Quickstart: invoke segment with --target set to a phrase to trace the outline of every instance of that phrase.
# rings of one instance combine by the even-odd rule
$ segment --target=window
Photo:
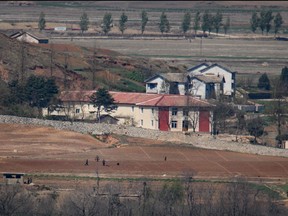
[[[143,120],[141,118],[140,125],[143,126]]]
[[[141,113],[145,112],[144,111],[143,107],[141,107]]]
[[[153,89],[157,87],[157,83],[148,83],[148,87],[151,89]]]
[[[154,120],[151,120],[151,126],[154,126]]]
[[[183,109],[183,116],[188,116],[189,114],[189,110],[187,109]]]
[[[177,121],[172,121],[171,124],[171,128],[177,128]]]
[[[132,112],[134,112],[134,106],[131,107]]]
[[[154,108],[151,109],[152,114],[154,114]]]
[[[76,109],[75,111],[77,113],[75,114],[80,113],[80,109]]]
[[[172,115],[174,116],[178,115],[177,114],[178,109],[176,108],[172,108]]]

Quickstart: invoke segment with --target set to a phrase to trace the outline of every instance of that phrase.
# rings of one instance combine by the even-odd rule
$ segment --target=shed
[[[22,173],[17,173],[9,172],[5,172],[4,174],[3,172],[3,177],[5,184],[24,184],[24,175],[26,174]]]
[[[33,43],[43,44],[47,44],[49,43],[49,39],[45,36],[39,33],[33,33],[21,31],[14,33],[11,36],[10,34],[10,38],[15,39],[26,42]]]

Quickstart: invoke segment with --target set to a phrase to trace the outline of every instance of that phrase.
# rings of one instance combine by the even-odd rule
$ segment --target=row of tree
[[[190,30],[193,29],[196,35],[198,30],[201,28],[204,33],[208,31],[211,32],[214,28],[216,31],[217,34],[221,26],[223,26],[224,32],[226,34],[230,27],[230,19],[228,16],[225,24],[222,23],[223,18],[222,13],[218,11],[214,16],[207,11],[206,10],[202,17],[201,16],[199,11],[197,11],[194,18],[192,27],[192,17],[190,12],[185,12],[181,25],[181,29],[184,35]],[[102,22],[101,27],[104,34],[108,34],[113,26],[113,19],[111,13],[105,13]],[[162,34],[170,32],[170,24],[166,14],[162,12],[159,23],[159,29]],[[86,12],[81,15],[79,24],[82,34],[88,30],[90,23],[89,18]],[[126,25],[128,20],[128,16],[123,12],[120,17],[118,27],[121,33],[123,34],[127,27]],[[149,20],[147,12],[143,10],[140,15],[141,21],[141,34],[143,34],[145,30],[147,24]],[[42,11],[39,18],[38,25],[40,31],[44,30],[46,26],[45,14]]]
[[[255,33],[258,27],[259,28],[260,28],[263,36],[264,32],[265,30],[266,32],[267,36],[272,27],[272,26],[271,22],[274,21],[274,33],[275,35],[278,33],[284,22],[282,17],[280,13],[278,12],[274,17],[271,10],[263,10],[260,12],[260,16],[259,17],[257,12],[255,12],[253,13],[250,21],[250,24],[252,32]]]
[[[204,33],[208,31],[210,33],[214,28],[217,34],[222,26],[225,34],[226,34],[230,28],[230,17],[228,16],[225,23],[223,23],[223,14],[219,11],[214,15],[207,11],[201,16],[199,11],[197,11],[194,16],[193,22],[191,24],[192,20],[191,12],[186,12],[183,17],[181,25],[181,30],[184,35],[193,28],[195,36],[200,28]],[[272,25],[271,23],[274,19],[274,33],[277,34],[281,28],[284,22],[282,17],[279,11],[274,18],[271,10],[262,10],[259,17],[257,12],[253,13],[250,21],[250,25],[252,32],[256,32],[258,27],[262,30],[262,35],[266,29],[266,35],[270,32]],[[105,13],[102,22],[101,27],[104,34],[106,34],[110,32],[113,25],[112,13]],[[170,32],[170,24],[166,14],[162,12],[159,23],[159,29],[162,34]],[[81,14],[79,25],[82,33],[88,30],[90,22],[89,23],[89,18],[86,12],[83,12],[82,16]],[[120,17],[118,27],[121,33],[123,34],[127,27],[128,16],[123,12]],[[147,24],[149,20],[147,12],[143,10],[140,15],[141,21],[141,34],[143,34],[145,30]],[[44,30],[46,26],[45,14],[42,11],[39,18],[38,25],[40,31]]]

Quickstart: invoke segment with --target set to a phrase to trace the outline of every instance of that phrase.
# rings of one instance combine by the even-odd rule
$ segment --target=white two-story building
[[[212,125],[213,114],[212,110],[213,106],[205,100],[198,99],[194,97],[183,95],[159,94],[136,93],[124,92],[109,92],[114,99],[117,106],[116,110],[109,114],[114,118],[119,119],[118,124],[132,125],[138,127],[166,131],[186,131],[205,132],[207,133],[212,131]],[[59,107],[48,113],[48,109],[43,109],[43,115],[64,116],[74,119],[85,120],[96,120],[96,108],[90,102],[89,97],[96,91],[65,91],[60,94],[60,98],[61,103]],[[107,115],[104,111],[100,114]]]

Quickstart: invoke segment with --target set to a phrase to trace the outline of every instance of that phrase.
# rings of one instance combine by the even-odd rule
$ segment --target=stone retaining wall
[[[181,132],[169,132],[154,130],[133,127],[127,126],[117,125],[90,123],[61,121],[48,120],[31,118],[19,117],[14,116],[0,115],[0,123],[5,123],[28,124],[35,125],[52,127],[61,130],[68,130],[78,132],[85,134],[93,134],[97,135],[101,134],[112,133],[123,135],[160,140],[164,140],[172,142],[183,143],[191,144],[196,147],[211,149],[225,150],[246,153],[251,153],[255,154],[264,155],[279,156],[288,157],[288,150],[250,144],[237,142],[231,142],[223,140],[208,134],[194,134],[186,135]]]

